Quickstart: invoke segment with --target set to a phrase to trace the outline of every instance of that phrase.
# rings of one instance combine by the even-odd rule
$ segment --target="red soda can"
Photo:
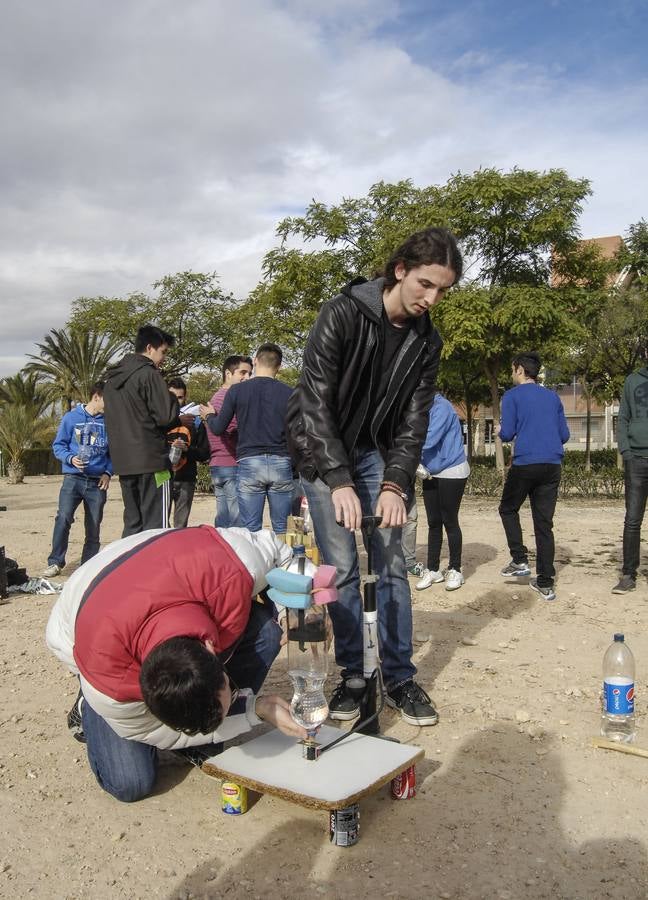
[[[394,799],[410,799],[414,797],[416,793],[416,773],[415,766],[413,765],[408,768],[392,779],[391,784],[391,794]]]

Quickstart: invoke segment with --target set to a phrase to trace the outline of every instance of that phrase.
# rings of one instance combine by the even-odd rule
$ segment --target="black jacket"
[[[176,482],[188,482],[195,483],[197,479],[197,463],[209,460],[211,452],[205,424],[201,421],[196,427],[195,416],[181,415],[181,422],[191,430],[191,442],[187,452],[187,463],[172,475]],[[188,421],[193,418],[193,423]]]
[[[383,278],[368,282],[359,278],[337,296],[323,305],[306,344],[300,381],[288,404],[287,429],[290,450],[299,473],[310,482],[319,476],[331,488],[352,482],[350,455],[355,446],[366,416],[370,417],[371,435],[385,462],[384,479],[395,483],[407,491],[413,482],[428,424],[428,412],[433,400],[442,342],[427,314],[415,319],[397,356],[385,396],[375,409],[369,410],[376,371],[382,355]]]
[[[179,408],[177,398],[171,394],[161,373],[149,358],[141,354],[134,353],[125,355],[118,363],[108,369],[104,391],[104,414],[114,471],[118,475],[129,475],[153,473],[169,468],[166,432],[171,426],[179,423]]]

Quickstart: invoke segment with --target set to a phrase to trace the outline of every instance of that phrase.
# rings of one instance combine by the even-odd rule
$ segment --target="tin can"
[[[348,807],[330,812],[329,829],[330,842],[338,846],[351,846],[357,843],[360,828],[359,821],[360,817],[359,806],[357,803]]]
[[[410,799],[414,797],[416,793],[416,773],[415,766],[411,766],[391,780],[391,794],[394,799]]]
[[[222,787],[222,811],[227,814],[234,815],[240,815],[245,813],[248,808],[248,796],[246,788],[233,782],[223,782]]]

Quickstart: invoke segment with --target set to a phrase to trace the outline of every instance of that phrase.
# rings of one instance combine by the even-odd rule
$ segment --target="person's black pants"
[[[553,533],[553,519],[561,476],[561,465],[547,464],[512,465],[508,472],[499,507],[499,511],[513,562],[518,563],[528,562],[528,552],[523,540],[519,516],[519,510],[525,499],[529,497],[535,533],[537,582],[540,587],[552,587],[555,574],[554,562],[555,548]]]
[[[163,528],[165,508],[163,486],[157,487],[154,472],[140,475],[120,475],[120,486],[124,505],[122,538],[149,529]],[[166,495],[168,503],[168,492]]]
[[[444,526],[446,531],[449,553],[449,568],[460,571],[462,554],[462,533],[459,525],[458,514],[465,488],[467,478],[432,478],[423,480],[422,485],[424,502],[428,524],[427,568],[432,571],[438,571],[440,567],[440,556]]]
[[[623,536],[623,574],[636,578],[637,571],[640,560],[640,548],[641,530],[648,494],[648,459],[634,456],[630,456],[624,460],[625,478],[625,505],[626,509]]]

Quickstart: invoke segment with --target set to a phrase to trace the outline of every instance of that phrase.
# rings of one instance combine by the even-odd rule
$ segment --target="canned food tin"
[[[414,797],[416,793],[416,775],[415,766],[411,766],[392,779],[391,784],[391,794],[394,799],[409,799]]]
[[[357,842],[360,828],[359,821],[360,815],[359,810],[359,806],[357,803],[339,810],[332,810],[330,813],[330,822],[329,829],[330,841],[337,846],[349,846],[353,845]]]
[[[245,813],[248,808],[248,797],[246,788],[235,783],[229,782],[223,782],[222,787],[222,809],[224,813],[232,815],[240,815]]]

